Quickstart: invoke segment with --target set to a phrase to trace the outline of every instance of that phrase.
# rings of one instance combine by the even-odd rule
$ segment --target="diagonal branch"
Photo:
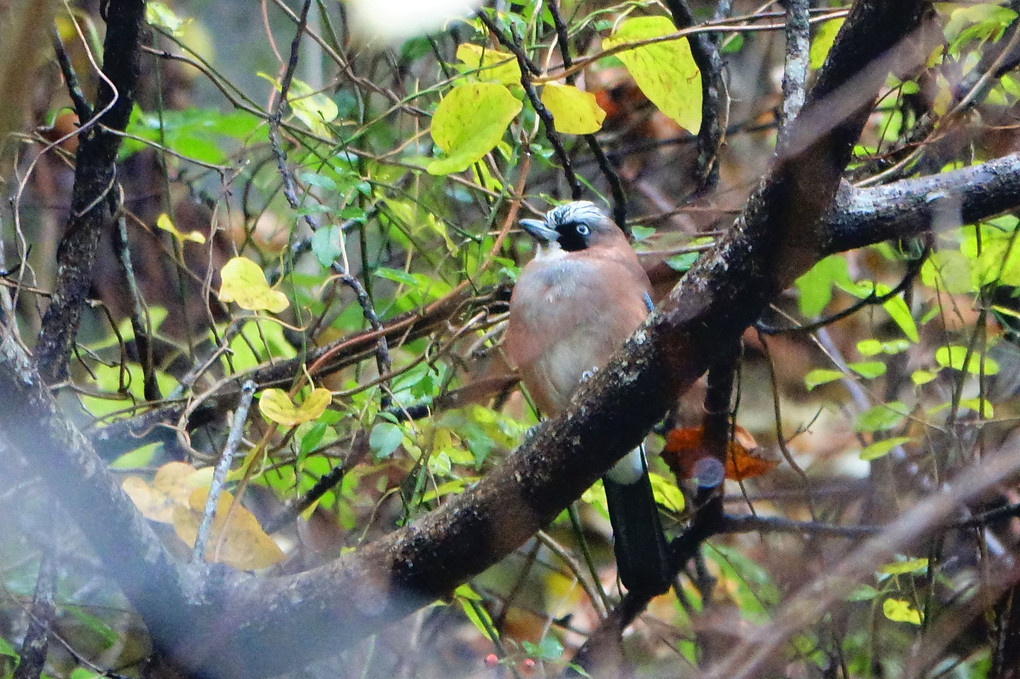
[[[89,291],[101,230],[109,224],[116,206],[116,155],[120,145],[119,133],[125,129],[131,112],[139,69],[139,36],[144,19],[145,5],[144,0],[111,0],[106,8],[107,31],[104,46],[103,73],[94,110],[100,112],[98,123],[82,133],[77,155],[70,214],[57,254],[57,276],[50,303],[44,315],[35,353],[40,372],[48,383],[58,382],[67,375],[67,363],[79,324],[81,312]]]

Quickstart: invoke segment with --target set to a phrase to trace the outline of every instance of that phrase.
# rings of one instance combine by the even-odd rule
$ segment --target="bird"
[[[552,208],[540,219],[521,219],[520,224],[538,243],[536,254],[519,272],[511,297],[504,346],[508,358],[541,414],[551,418],[566,409],[574,392],[586,377],[606,365],[611,356],[646,318],[651,308],[651,285],[624,233],[600,208],[590,201],[575,201]],[[603,478],[614,539],[614,549],[620,581],[628,591],[656,594],[667,590],[672,579],[667,546],[653,494],[643,449],[641,445],[619,461]]]

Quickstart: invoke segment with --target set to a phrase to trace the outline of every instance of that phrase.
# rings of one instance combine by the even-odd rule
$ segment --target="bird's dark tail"
[[[638,455],[637,462],[642,466],[635,479],[631,473],[618,473],[618,469],[612,470],[603,480],[614,537],[614,548],[620,580],[630,593],[648,595],[656,595],[668,591],[673,579],[673,570],[670,562],[667,542],[663,532],[647,469],[642,451],[638,448],[629,455]]]

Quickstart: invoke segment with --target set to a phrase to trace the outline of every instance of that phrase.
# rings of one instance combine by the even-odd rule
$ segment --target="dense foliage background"
[[[0,458],[12,481],[2,490],[0,664],[4,676],[551,676],[576,670],[596,676],[1015,677],[1020,659],[1020,618],[1017,613],[1017,420],[1020,253],[1017,238],[1018,2],[858,3],[853,13],[841,2],[530,2],[470,8],[418,35],[418,4],[315,1],[39,3],[3,2],[0,144],[0,323],[3,329]],[[654,327],[677,327],[703,303],[715,305],[705,340],[692,331],[634,370],[663,373],[655,399],[631,399],[626,362],[597,377],[572,419],[526,434],[539,420],[500,349],[511,287],[532,249],[515,222],[579,197],[600,203],[630,235],[662,303]],[[656,494],[678,557],[675,587],[650,601],[620,598],[602,487],[589,484],[646,432]],[[731,455],[755,471],[724,483],[688,479],[695,458]]]

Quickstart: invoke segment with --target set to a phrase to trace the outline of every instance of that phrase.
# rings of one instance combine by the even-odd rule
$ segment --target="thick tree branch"
[[[1016,207],[1020,196],[1020,154],[1012,154],[988,162],[922,178],[902,180],[890,185],[863,189],[852,189],[844,184],[822,230],[821,254],[829,254],[858,248],[886,240],[912,237],[929,230],[937,231],[979,221]]]
[[[70,214],[64,236],[59,245],[57,256],[57,276],[51,300],[44,315],[35,353],[40,372],[48,383],[58,382],[66,376],[68,360],[80,320],[80,314],[91,284],[100,232],[110,221],[116,205],[116,155],[121,138],[116,132],[124,130],[129,120],[139,69],[139,36],[144,20],[145,0],[111,0],[106,8],[107,31],[104,46],[103,73],[94,110],[99,112],[98,122],[82,132],[78,150]]]

